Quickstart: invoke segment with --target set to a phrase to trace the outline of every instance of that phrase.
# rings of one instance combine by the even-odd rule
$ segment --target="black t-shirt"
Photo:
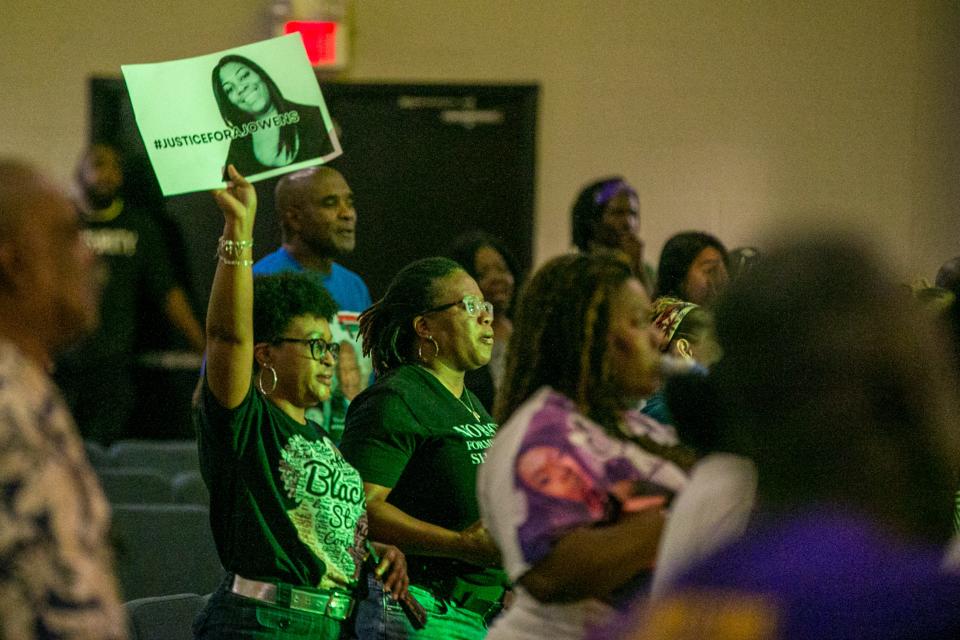
[[[465,385],[471,390],[489,412],[493,411],[493,405],[496,391],[489,364],[466,373],[464,381]]]
[[[145,300],[151,301],[155,309],[163,309],[166,296],[176,285],[166,246],[158,224],[145,212],[122,205],[120,212],[113,220],[88,222],[83,234],[84,241],[107,267],[107,277],[100,307],[100,324],[97,331],[66,357],[77,366],[96,367],[98,362],[112,358],[132,359],[136,341],[138,313]]]
[[[428,371],[416,365],[404,365],[390,372],[354,399],[348,410],[341,448],[348,461],[358,469],[364,481],[392,488],[388,502],[415,518],[453,530],[462,530],[479,519],[476,491],[476,472],[498,427],[477,398],[467,389],[459,400]],[[478,567],[451,559],[407,556],[411,580],[421,584],[444,581],[456,575],[482,584],[496,582],[480,575],[485,572]],[[469,407],[481,416],[477,421]]]
[[[367,525],[364,494],[360,474],[348,464],[330,439],[313,423],[299,424],[251,388],[243,402],[233,410],[224,409],[212,394],[204,378],[202,403],[197,415],[201,471],[210,492],[211,527],[222,564],[229,571],[251,579],[323,588],[356,586],[364,556]]]

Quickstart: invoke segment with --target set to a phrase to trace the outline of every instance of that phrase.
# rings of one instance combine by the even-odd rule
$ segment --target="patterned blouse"
[[[127,633],[123,609],[113,572],[111,551],[108,545],[109,507],[87,458],[73,421],[59,393],[44,371],[9,342],[0,341],[0,638],[124,639]]]

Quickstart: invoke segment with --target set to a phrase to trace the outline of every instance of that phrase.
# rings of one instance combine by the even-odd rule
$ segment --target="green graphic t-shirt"
[[[241,405],[229,412],[214,399],[204,380],[203,402],[198,413],[198,434],[202,473],[210,492],[211,526],[222,564],[229,571],[251,579],[324,588],[353,588],[357,583],[364,553],[367,528],[364,493],[359,473],[349,465],[321,428],[310,422],[302,426],[251,388]]]
[[[345,457],[360,473],[364,481],[392,488],[387,501],[415,518],[453,530],[461,530],[479,520],[475,474],[498,427],[477,398],[467,389],[459,400],[429,372],[417,365],[404,365],[390,372],[354,399],[349,408],[341,448]],[[480,584],[496,583],[500,574],[454,560],[407,555],[408,568],[412,581],[421,584],[448,582],[450,578],[459,577]],[[479,419],[475,418],[471,409],[477,412]]]

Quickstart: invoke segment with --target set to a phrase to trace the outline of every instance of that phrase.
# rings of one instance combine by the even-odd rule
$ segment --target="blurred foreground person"
[[[588,626],[606,621],[617,606],[646,591],[663,523],[664,504],[685,485],[686,476],[674,431],[633,409],[639,400],[657,388],[659,381],[658,335],[650,323],[650,302],[642,285],[623,261],[608,255],[573,254],[553,259],[537,272],[521,296],[507,358],[507,377],[497,407],[498,416],[509,417],[497,434],[479,474],[478,493],[483,519],[503,554],[504,567],[515,586],[516,600],[492,626],[489,639],[582,638]]]
[[[772,251],[761,264],[731,287],[716,309],[717,333],[725,355],[712,371],[720,411],[722,448],[752,459],[757,471],[756,510],[743,536],[679,577],[673,594],[658,602],[625,638],[889,639],[960,638],[960,577],[939,572],[943,546],[950,534],[957,466],[957,383],[932,324],[909,303],[882,267],[882,260],[853,241],[813,238]]]
[[[47,372],[55,355],[93,330],[98,320],[99,291],[95,284],[94,257],[81,240],[79,220],[71,204],[32,168],[15,160],[0,159],[0,444],[0,588],[0,638],[114,639],[127,636],[108,543],[109,510],[68,410]]]

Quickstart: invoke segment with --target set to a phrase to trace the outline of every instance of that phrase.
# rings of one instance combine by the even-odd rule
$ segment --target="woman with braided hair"
[[[478,492],[483,520],[501,550],[505,568],[515,588],[516,601],[492,628],[488,638],[582,638],[587,626],[604,620],[618,603],[646,588],[663,524],[663,505],[685,485],[689,456],[678,450],[675,432],[632,409],[638,400],[656,390],[659,380],[658,338],[650,324],[650,301],[641,284],[624,262],[609,256],[579,254],[559,257],[546,264],[522,292],[507,357],[507,375],[494,413],[506,421],[496,437],[478,478]]]
[[[355,398],[348,411],[341,448],[347,460],[360,471],[366,494],[371,534],[406,550],[411,583],[410,591],[427,611],[426,627],[418,630],[395,603],[384,597],[381,584],[370,580],[370,596],[359,607],[357,627],[360,638],[482,638],[486,633],[486,621],[499,610],[505,580],[499,566],[499,553],[480,521],[476,498],[476,471],[497,427],[476,396],[464,387],[464,374],[489,362],[493,345],[493,305],[485,300],[478,285],[457,262],[444,258],[427,258],[410,264],[396,274],[385,295],[359,318],[364,354],[372,357],[378,381]]]

